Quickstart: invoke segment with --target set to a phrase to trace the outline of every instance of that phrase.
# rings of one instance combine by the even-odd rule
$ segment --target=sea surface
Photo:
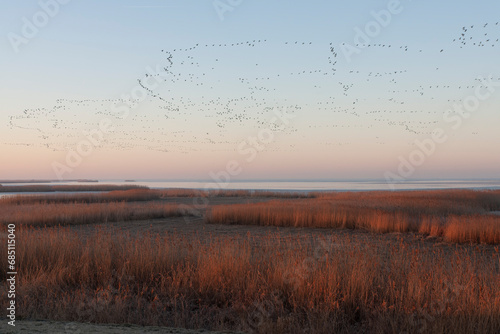
[[[4,184],[4,186],[37,185],[100,185],[104,184],[115,185],[131,185],[146,186],[153,189],[178,188],[197,189],[236,189],[258,190],[281,191],[289,192],[290,191],[306,192],[315,191],[364,191],[397,190],[452,189],[500,189],[500,180],[453,180],[439,181],[435,180],[415,181],[408,181],[401,183],[390,184],[383,180],[367,181],[242,181],[216,184],[215,181],[176,181],[154,180],[126,182],[123,180],[99,180],[99,182],[61,182],[39,183],[18,183]],[[6,196],[10,196],[18,194],[56,194],[59,192],[52,192],[48,193],[0,193],[0,198]]]

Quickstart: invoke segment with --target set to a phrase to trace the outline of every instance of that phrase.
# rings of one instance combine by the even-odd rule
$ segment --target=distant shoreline
[[[292,192],[306,193],[315,192],[349,192],[396,191],[400,192],[426,190],[464,189],[477,190],[489,190],[500,189],[500,181],[452,181],[430,182],[407,182],[393,185],[383,182],[300,182],[231,182],[227,183],[205,182],[176,182],[123,180],[117,181],[95,180],[81,180],[61,181],[26,180],[19,182],[11,180],[3,184],[0,180],[0,193],[37,192],[75,192],[124,190],[137,188],[162,190],[167,189],[187,189],[195,191],[202,191],[206,189],[262,191],[267,191],[287,193]]]
[[[0,185],[3,184],[31,184],[50,183],[64,183],[69,182],[90,183],[98,183],[99,181],[100,180],[86,179],[79,179],[75,180],[25,180],[0,180]]]

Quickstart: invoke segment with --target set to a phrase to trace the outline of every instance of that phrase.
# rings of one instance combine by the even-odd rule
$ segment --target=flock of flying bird
[[[27,134],[24,141],[5,141],[6,145],[43,146],[55,151],[67,151],[94,129],[104,117],[111,119],[115,128],[113,133],[102,139],[101,146],[114,150],[144,149],[165,152],[225,151],[235,152],[240,142],[250,135],[256,135],[260,129],[269,128],[286,139],[269,146],[269,151],[296,151],[300,145],[323,145],[327,148],[349,145],[362,130],[378,144],[385,145],[384,134],[388,128],[406,135],[409,144],[416,136],[430,133],[442,119],[442,103],[453,103],[475,87],[476,82],[468,77],[462,82],[439,82],[439,74],[426,81],[414,81],[420,71],[404,61],[407,54],[411,63],[421,54],[430,53],[439,55],[447,52],[446,48],[430,49],[400,45],[373,43],[363,46],[363,52],[372,53],[349,63],[344,61],[339,42],[325,45],[310,41],[286,41],[278,44],[261,39],[230,43],[200,43],[190,47],[161,50],[161,72],[147,73],[136,81],[147,97],[144,101],[125,101],[119,98],[75,100],[60,98],[51,106],[24,110],[9,117],[8,127]],[[458,37],[452,40],[462,48],[469,46],[496,47],[500,33],[498,22],[464,26]],[[295,120],[281,127],[274,120],[276,110],[284,110],[296,116]],[[129,115],[124,118],[116,113],[117,106],[129,105]],[[153,77],[162,81],[161,86],[154,90],[145,82]],[[389,65],[377,66],[381,59],[393,56],[395,60]],[[443,65],[428,66],[431,71],[439,71]],[[384,50],[380,57],[371,49]]]
[[[499,22],[495,22],[494,24],[485,23],[481,25],[476,25],[464,26],[459,37],[453,39],[453,42],[458,42],[461,48],[465,47],[469,45],[480,47],[494,47],[498,44],[499,40],[498,35],[498,30],[500,29]]]

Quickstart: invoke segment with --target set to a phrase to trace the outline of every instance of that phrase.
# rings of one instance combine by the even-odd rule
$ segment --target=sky
[[[0,179],[139,179],[200,180],[229,177],[233,180],[264,179],[390,179],[395,180],[500,178],[500,122],[500,28],[499,1],[356,1],[166,0],[51,0],[1,1],[0,6],[0,102]]]

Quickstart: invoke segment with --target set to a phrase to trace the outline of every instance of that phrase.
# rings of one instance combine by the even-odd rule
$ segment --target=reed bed
[[[171,234],[134,237],[119,231],[98,231],[84,240],[75,232],[65,228],[47,230],[22,228],[17,233],[18,281],[16,303],[18,316],[23,318],[105,323],[126,323],[220,330],[240,330],[258,333],[434,333],[498,333],[500,329],[500,255],[498,251],[486,251],[457,248],[451,252],[436,248],[421,248],[401,238],[396,242],[382,241],[363,244],[353,237],[306,242],[299,238],[280,240],[271,235],[263,238],[258,246],[253,246],[249,238],[214,237],[209,239]],[[6,283],[7,256],[5,247],[0,247],[0,299],[3,306],[7,302]],[[5,236],[0,236],[0,242],[6,244]]]
[[[291,192],[248,190],[240,190],[218,189],[205,190],[189,189],[167,189],[165,190],[159,190],[163,197],[235,197],[250,197],[273,198],[308,198],[312,196],[308,193],[300,192]]]
[[[164,189],[160,190],[163,197],[186,197],[190,198],[199,197],[246,197],[251,196],[251,192],[247,190],[206,190],[175,188],[170,189]]]
[[[20,206],[10,205],[0,206],[0,220],[4,225],[11,224],[41,226],[74,225],[139,220],[184,216],[189,215],[188,210],[176,204],[170,204],[150,202],[143,203],[110,202],[112,203],[95,203],[85,204],[81,203],[63,204],[58,203],[46,204],[29,204]]]
[[[380,233],[395,232],[412,232],[441,237],[450,242],[500,244],[500,216],[490,214],[490,210],[498,210],[500,206],[500,191],[417,191],[419,192],[377,193],[335,193],[323,194],[316,198],[302,200],[272,201],[262,203],[212,206],[204,219],[209,224],[237,224],[271,226],[337,228],[364,229]]]
[[[418,214],[423,212],[431,214],[453,214],[480,213],[491,211],[500,210],[500,190],[472,190],[452,189],[450,190],[430,190],[408,191],[380,191],[358,192],[323,192],[309,193],[313,198],[330,200],[340,204],[354,204],[358,206],[374,208],[397,210],[403,209],[407,212]]]
[[[35,195],[17,195],[6,197],[0,199],[0,204],[15,205],[33,204],[38,203],[42,204],[53,203],[103,203],[119,201],[125,201],[129,202],[140,201],[149,201],[170,198],[222,197],[243,197],[276,198],[307,198],[309,195],[303,193],[285,192],[249,191],[245,190],[217,190],[203,191],[191,189],[168,189],[164,190],[156,189],[138,188],[140,189],[115,190],[117,191],[93,193],[67,194]]]
[[[107,191],[120,190],[143,189],[148,189],[147,187],[132,185],[108,185],[102,184],[104,185],[33,185],[11,186],[0,185],[0,193],[15,192],[67,192],[90,191]]]
[[[125,201],[123,202],[150,201],[162,199],[160,192],[147,189],[133,189],[131,190],[124,190],[99,193],[62,194],[46,195],[18,195],[6,197],[0,199],[0,207],[3,205],[15,205],[38,204],[65,203],[103,203]]]

